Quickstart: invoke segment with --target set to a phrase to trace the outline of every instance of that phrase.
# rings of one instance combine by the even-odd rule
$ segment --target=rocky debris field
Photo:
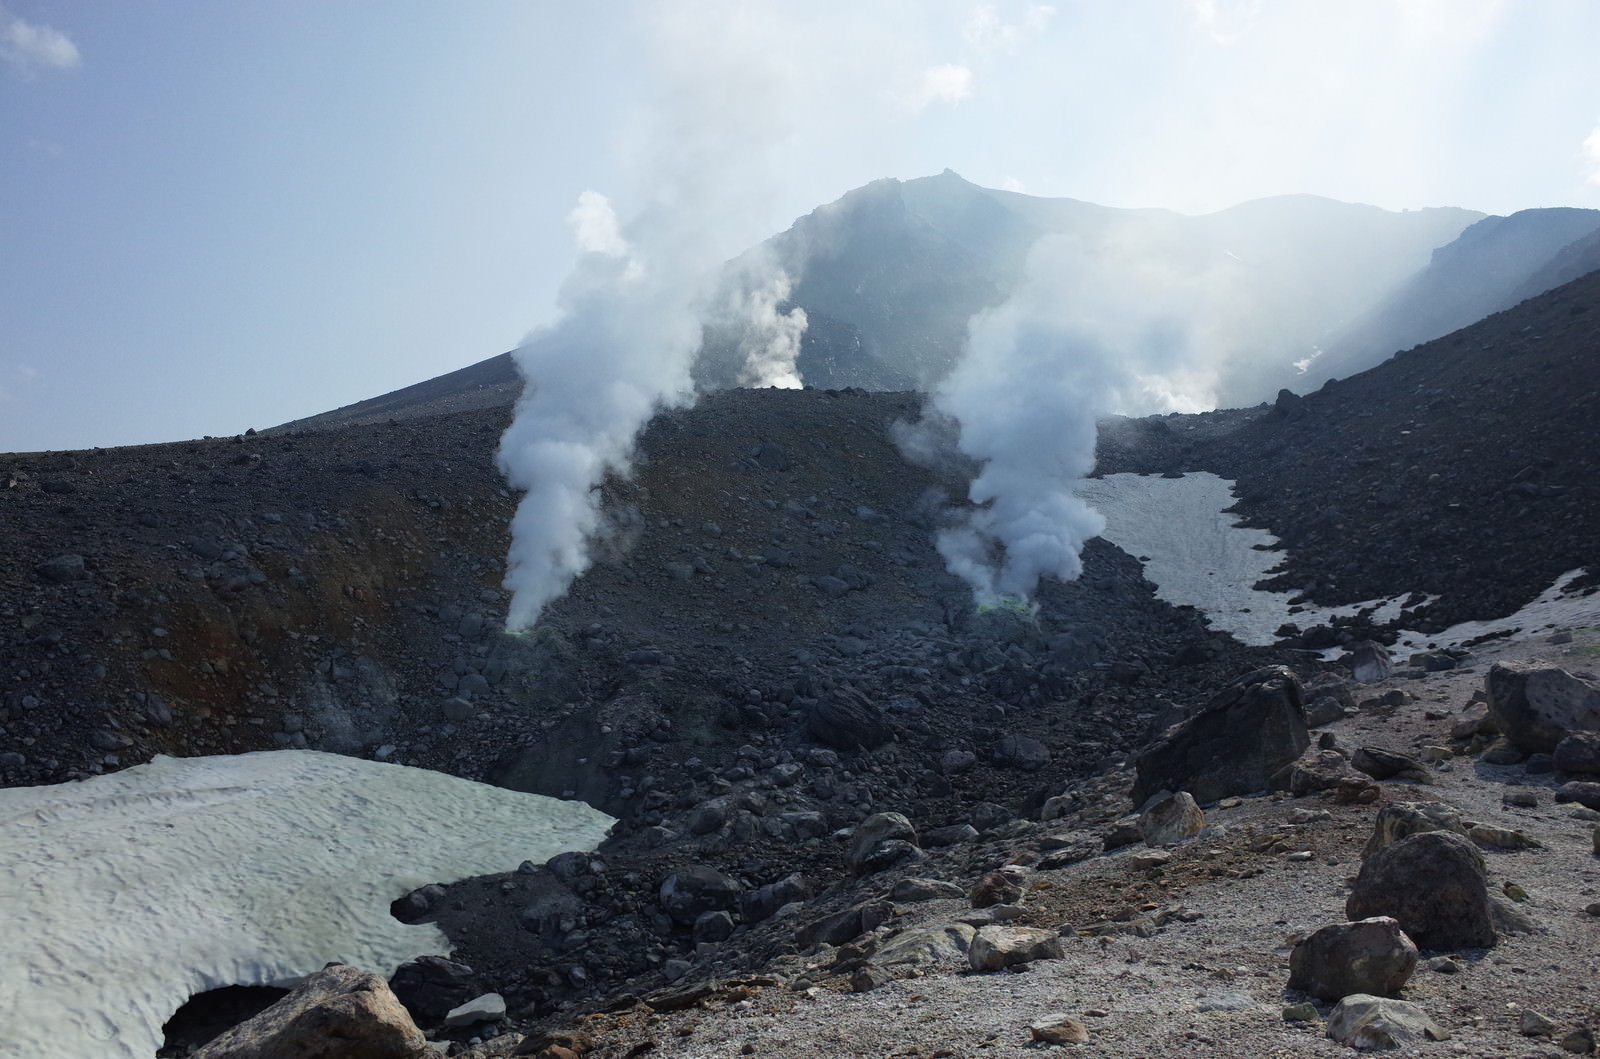
[[[1528,629],[1415,667],[1353,656],[1365,684],[1305,648],[1386,636],[1381,627],[1288,631],[1280,648],[1247,648],[1157,598],[1133,556],[1092,540],[1079,581],[1042,585],[1035,611],[977,610],[933,550],[934,532],[962,500],[970,467],[953,458],[931,468],[903,460],[892,438],[922,410],[915,394],[778,390],[722,392],[650,424],[633,475],[605,485],[607,528],[591,569],[529,634],[506,633],[501,578],[513,501],[492,465],[506,407],[311,432],[288,431],[127,449],[0,455],[0,782],[62,782],[169,754],[309,747],[427,767],[543,794],[582,798],[620,820],[605,847],[403,896],[394,914],[446,930],[454,950],[402,970],[389,985],[433,1039],[458,1054],[803,1054],[1005,1055],[1087,1036],[1105,1054],[1344,1054],[1322,1031],[1357,1017],[1285,992],[1294,938],[1339,922],[1381,810],[1402,802],[1448,802],[1499,897],[1496,945],[1428,950],[1402,990],[1450,1040],[1416,1045],[1446,1054],[1548,1054],[1586,1027],[1593,872],[1587,819],[1556,797],[1556,751],[1491,741],[1475,697],[1494,651],[1543,651]],[[1244,512],[1291,546],[1284,576],[1320,603],[1414,591],[1409,623],[1508,613],[1583,558],[1595,485],[1577,473],[1585,434],[1569,405],[1592,388],[1591,290],[1581,282],[1485,322],[1493,336],[1435,342],[1367,375],[1270,408],[1108,424],[1100,469],[1238,474]],[[169,1054],[181,1055],[276,994],[202,998],[173,1023]],[[1595,650],[1592,630],[1574,629],[1557,662],[1578,671]],[[1509,1029],[1507,1003],[1549,1019],[1548,1034]],[[1496,334],[1513,349],[1492,375],[1480,357]]]
[[[1594,273],[1442,338],[1400,353],[1381,366],[1302,396],[1287,393],[1262,409],[1123,421],[1102,436],[1099,472],[1208,470],[1237,481],[1238,512],[1245,522],[1278,535],[1287,550],[1282,573],[1266,584],[1327,606],[1412,594],[1399,626],[1431,632],[1465,620],[1493,620],[1516,611],[1565,572],[1591,564],[1594,527],[1600,523],[1600,480],[1591,457],[1600,348],[1600,273]]]
[[[455,951],[406,965],[390,980],[394,994],[440,1049],[461,1056],[805,1056],[825,1053],[935,1057],[1024,1056],[1079,1043],[1102,1055],[1349,1055],[1352,1048],[1397,1047],[1405,1054],[1532,1057],[1591,1053],[1600,1010],[1591,992],[1600,932],[1594,773],[1558,769],[1559,754],[1523,751],[1508,735],[1530,711],[1553,723],[1600,724],[1600,692],[1586,667],[1600,656],[1600,629],[1583,628],[1498,640],[1449,673],[1408,665],[1370,686],[1327,673],[1304,685],[1284,669],[1258,671],[1168,730],[1166,741],[1204,748],[1207,713],[1244,710],[1256,718],[1301,716],[1301,723],[1189,755],[1195,780],[1253,788],[1263,767],[1273,791],[1226,795],[1204,805],[1161,791],[1140,809],[1133,792],[1169,766],[1150,753],[1077,784],[1025,817],[990,807],[959,828],[919,827],[891,804],[850,828],[796,842],[793,876],[761,885],[726,856],[737,823],[691,824],[653,860],[622,843],[415,895],[414,911],[449,931]],[[548,999],[608,968],[624,970],[603,989],[548,1005]],[[645,952],[642,971],[627,970],[611,947],[618,938]],[[1306,704],[1330,698],[1342,706],[1308,729]],[[1566,728],[1558,746],[1594,740],[1592,731]],[[1553,680],[1567,689],[1558,707],[1539,690]],[[752,818],[770,820],[742,784]]]

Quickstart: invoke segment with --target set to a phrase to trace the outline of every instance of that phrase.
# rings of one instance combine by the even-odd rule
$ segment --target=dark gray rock
[[[889,892],[891,900],[907,903],[915,903],[938,899],[963,898],[967,896],[966,892],[957,884],[941,880],[911,877],[898,880]]]
[[[830,695],[812,707],[808,719],[808,728],[812,737],[825,744],[840,750],[872,749],[888,741],[890,734],[879,708],[859,693],[842,691]]]
[[[921,845],[926,848],[941,848],[971,842],[979,837],[979,832],[969,824],[964,823],[929,829],[921,835]]]
[[[1575,731],[1563,738],[1556,746],[1554,752],[1554,766],[1562,772],[1584,774],[1600,774],[1600,732],[1588,731]]]
[[[1556,789],[1555,800],[1559,802],[1574,802],[1592,810],[1600,811],[1600,782],[1588,781],[1568,781]]]
[[[756,888],[742,895],[740,906],[743,917],[748,923],[755,923],[767,918],[786,905],[808,899],[812,893],[812,888],[806,878],[798,873],[792,873],[783,879]]]
[[[52,558],[36,566],[35,571],[43,580],[53,583],[63,583],[84,579],[87,575],[85,559],[81,555],[71,554],[64,554]]]
[[[703,912],[730,909],[736,905],[742,888],[737,881],[706,865],[692,865],[674,872],[663,881],[658,895],[661,908],[678,923],[690,927]]]
[[[697,943],[707,942],[714,943],[723,941],[731,937],[735,929],[734,917],[727,910],[715,910],[702,913],[695,919],[691,933],[692,939]]]
[[[1392,917],[1375,917],[1354,922],[1323,927],[1296,945],[1291,954],[1288,988],[1302,991],[1323,1000],[1333,1001],[1358,992],[1391,997],[1398,994],[1415,970],[1418,960],[1417,947]]]
[[[845,855],[846,864],[857,874],[868,874],[892,865],[880,863],[887,848],[892,862],[899,863],[905,845],[917,849],[917,832],[909,819],[900,813],[877,813],[867,818],[855,829]]]
[[[1485,682],[1490,714],[1504,736],[1525,754],[1538,752],[1552,753],[1560,742],[1573,731],[1600,731],[1600,688],[1560,668],[1544,664],[1497,663],[1491,667]]]
[[[452,1010],[481,993],[472,968],[437,955],[425,955],[400,965],[389,980],[390,987],[400,1001],[416,1020],[423,1023],[436,1023]]]
[[[1435,831],[1411,835],[1375,852],[1364,861],[1345,906],[1351,920],[1390,915],[1422,949],[1447,950],[1492,946],[1497,940],[1487,888],[1483,857],[1467,838],[1447,832]]]
[[[1266,790],[1273,774],[1296,759],[1310,745],[1299,679],[1287,667],[1275,666],[1252,672],[1221,691],[1190,717],[1169,730],[1139,755],[1132,797],[1137,805],[1159,790],[1186,790],[1202,805],[1230,796]]]
[[[1364,746],[1357,749],[1351,756],[1351,763],[1354,768],[1378,780],[1398,778],[1425,784],[1433,782],[1426,767],[1419,759],[1379,747]]]
[[[806,923],[795,931],[796,942],[804,949],[817,944],[842,945],[877,927],[888,920],[893,914],[893,906],[890,902],[878,900],[864,903],[834,914]]]
[[[1008,734],[1001,739],[996,748],[996,761],[1000,765],[1025,771],[1036,771],[1050,762],[1051,751],[1041,741],[1029,736],[1018,734]]]

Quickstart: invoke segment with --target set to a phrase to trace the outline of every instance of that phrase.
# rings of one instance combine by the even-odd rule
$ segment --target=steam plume
[[[1158,261],[1140,252],[1122,256],[1113,245],[1097,247],[1093,255],[1068,237],[1042,239],[1031,251],[1026,277],[1006,304],[973,317],[965,356],[933,392],[934,412],[957,421],[959,451],[983,463],[968,492],[973,505],[938,536],[938,547],[950,571],[969,583],[979,605],[1030,597],[1043,575],[1072,580],[1081,573],[1080,548],[1105,528],[1102,517],[1074,494],[1074,485],[1094,469],[1097,418],[1108,413],[1186,410],[1187,396],[1212,382],[1213,315],[1199,310],[1212,278],[1164,273]],[[1199,363],[1198,376],[1183,366]]]
[[[1044,574],[1071,580],[1081,573],[1080,553],[1083,543],[1105,529],[1102,517],[1074,495],[1073,484],[1093,470],[1096,411],[1101,394],[1093,363],[1068,355],[1074,336],[1037,315],[1038,287],[1026,288],[1003,307],[973,319],[968,353],[934,393],[935,409],[959,422],[959,450],[984,464],[969,488],[969,500],[978,505],[938,535],[937,546],[950,571],[969,583],[978,605],[990,605],[1004,598],[1028,599]]]

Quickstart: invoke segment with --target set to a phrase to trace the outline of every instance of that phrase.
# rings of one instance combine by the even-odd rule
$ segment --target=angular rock
[[[812,893],[811,883],[800,873],[792,873],[782,879],[747,892],[741,897],[740,908],[743,918],[750,923],[758,922],[769,917],[786,905],[806,900]]]
[[[995,871],[987,872],[976,881],[969,894],[970,903],[972,908],[984,908],[1000,905],[1017,903],[1022,898],[1027,871],[1016,866],[1008,866]]]
[[[390,989],[416,1020],[429,1023],[443,1019],[447,1013],[479,993],[471,967],[434,955],[425,955],[400,965],[389,980]]]
[[[1524,754],[1541,752],[1550,754],[1571,731],[1600,731],[1600,688],[1558,667],[1542,664],[1497,663],[1491,667],[1485,682],[1490,714],[1502,733]]]
[[[1140,815],[1138,826],[1143,841],[1150,846],[1157,846],[1175,844],[1198,833],[1205,825],[1205,816],[1193,797],[1186,791],[1161,797],[1149,804]]]
[[[1003,766],[1025,771],[1035,771],[1047,765],[1051,758],[1051,751],[1040,741],[1027,735],[1011,734],[1003,737],[999,742],[996,749],[996,761]]]
[[[1373,834],[1363,850],[1362,857],[1366,859],[1376,852],[1410,835],[1434,831],[1444,831],[1465,835],[1466,830],[1456,809],[1448,804],[1437,802],[1400,802],[1386,805],[1379,810]]]
[[[964,922],[908,930],[889,940],[872,956],[872,962],[886,966],[939,964],[963,961],[977,930]]]
[[[1574,802],[1589,809],[1600,811],[1600,782],[1588,781],[1568,781],[1557,788],[1554,798],[1558,802]]]
[[[922,835],[921,845],[926,848],[942,848],[974,841],[979,835],[978,831],[969,824],[964,823],[931,829]]]
[[[1390,915],[1419,947],[1437,951],[1492,946],[1496,941],[1482,855],[1464,836],[1435,831],[1411,835],[1374,853],[1364,861],[1345,906],[1351,920]]]
[[[1064,957],[1064,947],[1060,936],[1052,931],[1029,927],[988,925],[979,929],[969,945],[967,954],[970,968],[980,971],[991,971],[1044,959],[1059,959]]]
[[[226,1032],[193,1053],[192,1059],[421,1059],[433,1054],[420,1030],[381,977],[346,965],[333,964],[307,978],[300,986],[266,1010]]]
[[[1030,1024],[1030,1036],[1033,1041],[1049,1044],[1069,1044],[1082,1043],[1089,1040],[1089,1030],[1083,1022],[1065,1013],[1052,1013]]]
[[[947,881],[913,877],[899,880],[895,883],[890,892],[891,900],[904,903],[914,903],[938,899],[961,898],[968,896],[959,885]]]
[[[82,579],[87,576],[86,561],[81,555],[71,554],[63,554],[52,558],[36,566],[35,571],[43,580],[53,583],[64,583]]]
[[[841,750],[872,749],[889,740],[890,732],[883,720],[882,711],[862,694],[854,692],[839,692],[831,695],[812,708],[808,718],[808,728],[812,737],[829,746]]]
[[[1323,1000],[1335,1001],[1352,994],[1396,995],[1410,978],[1418,962],[1417,947],[1393,918],[1381,916],[1348,923],[1330,925],[1320,929],[1296,945],[1291,954],[1288,988],[1300,990]]]
[[[1188,791],[1198,803],[1206,804],[1228,796],[1266,790],[1272,774],[1293,761],[1309,746],[1300,681],[1291,670],[1279,665],[1251,672],[1216,695],[1195,713],[1169,730],[1139,755],[1132,799],[1140,804],[1160,789]]]
[[[1354,680],[1363,684],[1373,683],[1386,679],[1392,675],[1394,667],[1387,647],[1374,641],[1359,641],[1348,645],[1346,654],[1340,660],[1351,669]]]
[[[482,1022],[493,1022],[505,1017],[507,1008],[504,998],[499,993],[489,993],[473,998],[447,1013],[444,1019],[444,1025],[448,1027],[458,1027],[469,1026]]]
[[[814,920],[798,928],[795,933],[797,943],[804,949],[817,944],[842,945],[881,925],[893,915],[893,905],[886,901],[873,901],[861,904],[837,913]]]
[[[891,863],[899,863],[904,859],[901,855],[907,845],[914,849],[917,845],[917,833],[909,819],[901,813],[886,812],[870,815],[856,827],[845,855],[845,862],[856,874],[866,874],[892,866],[883,863],[885,848],[892,853]]]
[[[1564,772],[1582,774],[1600,774],[1600,732],[1588,731],[1575,731],[1563,738],[1556,746],[1554,752],[1554,763],[1556,768]]]
[[[726,910],[734,907],[740,896],[741,886],[737,881],[705,865],[690,865],[671,874],[660,884],[659,899],[662,909],[677,922],[685,926],[692,926],[696,919],[705,911]]]
[[[1432,783],[1432,778],[1424,764],[1416,758],[1377,747],[1364,746],[1357,749],[1351,757],[1353,767],[1378,780],[1400,778],[1423,784]]]
[[[1420,1006],[1409,1002],[1359,994],[1344,997],[1330,1014],[1327,1023],[1327,1037],[1358,1050],[1390,1049],[1428,1041],[1448,1040],[1448,1034],[1432,1020]]]

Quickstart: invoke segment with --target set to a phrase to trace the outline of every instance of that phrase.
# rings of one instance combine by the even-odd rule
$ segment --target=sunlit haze
[[[1113,205],[1209,212],[1262,196],[1305,192],[1397,210],[1448,205],[1498,213],[1549,205],[1600,207],[1600,6],[1586,0],[1502,0],[1002,2],[737,3],[715,0],[590,5],[474,0],[326,4],[0,0],[0,452],[141,443],[259,429],[383,393],[506,351],[558,316],[557,291],[575,264],[574,208],[587,241],[614,239],[592,207],[605,200],[625,219],[681,201],[699,217],[713,194],[719,223],[699,230],[696,254],[732,256],[852,188],[884,176],[911,178],[950,169],[981,185]]]

